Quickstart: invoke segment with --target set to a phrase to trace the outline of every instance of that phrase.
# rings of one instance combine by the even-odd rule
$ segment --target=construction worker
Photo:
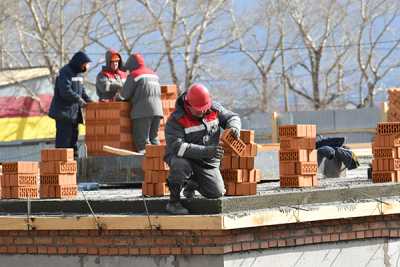
[[[105,55],[105,61],[106,65],[102,67],[102,70],[98,74],[96,80],[96,92],[98,96],[100,101],[109,101],[113,100],[118,97],[120,91],[122,87],[126,80],[127,75],[125,71],[121,70],[123,64],[122,59],[119,53],[113,49],[109,49]]]
[[[189,199],[193,198],[196,190],[203,196],[207,198],[218,198],[224,195],[225,191],[224,184],[219,168],[221,159],[224,153],[223,148],[219,145],[220,135],[220,127],[225,129],[230,128],[237,139],[240,135],[241,123],[240,119],[238,115],[226,109],[219,104],[212,101],[210,94],[206,87],[201,84],[193,84],[177,99],[176,108],[167,121],[165,130],[166,142],[166,154],[164,160],[169,165],[170,169],[168,180],[168,184],[170,191],[170,199],[166,207],[167,211],[172,214],[184,215],[189,212],[180,201],[180,193],[183,187],[183,195]]]
[[[81,108],[85,107],[87,102],[93,102],[87,94],[84,87],[82,74],[88,70],[91,61],[87,55],[83,52],[76,52],[73,56],[69,63],[62,67],[56,79],[54,90],[54,95],[52,99],[48,115],[56,121],[56,135],[55,148],[74,148],[74,157],[78,158],[78,149],[77,145],[78,135],[78,127],[79,123],[83,123],[83,120]]]
[[[161,91],[158,77],[151,68],[146,67],[143,56],[139,53],[135,53],[129,57],[125,65],[125,69],[130,72],[121,91],[121,97],[126,100],[128,100],[132,103],[131,118],[133,122],[133,139],[136,149],[140,153],[145,153],[145,144],[159,144],[158,131],[160,125],[160,121],[163,116],[163,112],[161,100]]]
[[[326,137],[318,134],[316,141],[317,157],[318,165],[323,175],[328,178],[333,178],[340,177],[342,172],[346,169],[350,170],[358,168],[360,165],[357,157],[354,152],[344,145],[345,141],[345,137]]]

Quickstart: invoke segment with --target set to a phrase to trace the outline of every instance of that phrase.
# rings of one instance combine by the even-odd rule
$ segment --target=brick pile
[[[41,151],[40,174],[40,198],[53,198],[66,199],[75,198],[77,195],[77,181],[76,177],[77,169],[77,163],[74,159],[73,154],[73,149],[69,148],[61,149],[45,149]]]
[[[158,132],[158,136],[161,144],[165,144],[165,125],[167,120],[170,115],[175,109],[175,104],[178,94],[178,89],[176,85],[161,85],[161,98],[163,109],[164,116],[161,120],[160,123],[160,127]]]
[[[166,145],[146,145],[145,153],[145,157],[142,163],[142,168],[144,172],[144,181],[142,184],[142,194],[146,196],[164,196],[169,194],[169,190],[166,184],[169,171],[169,167],[163,160],[165,153]]]
[[[88,104],[86,108],[86,119],[85,117],[86,131],[85,142],[87,146],[88,155],[93,156],[101,156],[108,155],[110,154],[102,149],[104,145],[110,146],[116,148],[128,150],[132,151],[136,151],[132,136],[132,121],[130,117],[131,105],[129,102],[94,102]],[[162,95],[161,96],[164,115],[160,123],[158,134],[161,144],[165,144],[165,136],[164,132],[166,120],[175,108],[175,102],[177,98],[178,92],[176,85],[162,85],[161,88]]]
[[[2,170],[3,174],[1,177],[1,192],[2,198],[11,199],[17,199],[38,198],[38,180],[39,170],[37,162],[23,161],[19,161],[17,162],[6,162],[2,164]]]
[[[392,88],[388,90],[388,91],[389,111],[388,109],[387,118],[388,122],[396,122],[400,121],[400,88]]]
[[[224,180],[226,191],[225,195],[231,196],[240,195],[256,195],[257,182],[261,180],[261,172],[259,169],[255,169],[255,157],[257,154],[257,145],[254,141],[254,131],[250,130],[242,130],[240,133],[240,139],[236,139],[231,135],[230,130],[225,130],[221,137],[223,144],[225,153],[220,166],[222,176]]]
[[[280,183],[280,187],[309,187],[318,185],[317,172],[318,168],[317,159],[317,154],[315,149],[316,135],[316,125],[303,125],[299,124],[297,125],[283,125],[279,127],[280,146],[279,157]]]
[[[394,182],[398,182],[400,178],[400,122],[386,122],[382,123],[378,123],[376,131],[376,135],[374,138],[372,145],[373,160],[372,161],[372,181],[375,183]]]
[[[132,138],[132,121],[130,118],[131,103],[127,102],[94,102],[88,104],[86,108],[86,119],[85,117],[86,131],[85,141],[87,148],[87,153],[91,156],[98,156],[109,155],[108,152],[103,151],[103,146],[106,145],[116,148],[129,150],[133,151],[135,147]]]

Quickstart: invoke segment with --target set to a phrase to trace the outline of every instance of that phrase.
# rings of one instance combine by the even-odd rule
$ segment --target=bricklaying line
[[[147,205],[145,198],[145,197],[146,196],[142,195],[144,205],[148,221],[151,232],[149,233],[152,233],[152,229],[153,230],[151,221],[150,216]]]
[[[31,222],[31,201],[29,196],[28,194],[27,203],[27,229],[28,231],[33,230],[33,226]]]
[[[86,197],[84,192],[82,191],[81,190],[82,196],[83,194],[84,199],[87,204],[92,215],[95,221],[97,230],[101,231],[102,229],[102,224],[98,221],[97,217],[94,212],[89,202]]]

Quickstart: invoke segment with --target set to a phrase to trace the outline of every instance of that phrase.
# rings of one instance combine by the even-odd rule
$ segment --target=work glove
[[[79,102],[79,106],[82,107],[86,107],[87,103],[86,102],[83,98],[80,97],[78,101]]]
[[[230,127],[231,133],[231,135],[235,137],[235,139],[239,139],[240,137],[240,130],[238,128],[232,127],[231,129]]]
[[[207,156],[207,158],[214,158],[221,159],[223,157],[224,153],[223,147],[218,145],[219,146],[206,146],[205,148],[205,152]]]

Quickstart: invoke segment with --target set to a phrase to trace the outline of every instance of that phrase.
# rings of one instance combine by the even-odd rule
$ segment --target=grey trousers
[[[224,182],[221,174],[219,168],[206,169],[193,162],[192,160],[178,157],[174,156],[169,161],[170,173],[168,179],[168,184],[170,189],[171,195],[171,201],[175,201],[179,200],[180,196],[180,192],[186,183],[190,182],[197,185],[195,189],[203,196],[207,198],[218,198],[223,196],[225,192]]]
[[[137,151],[141,151],[145,150],[145,144],[153,144],[157,145],[160,143],[158,137],[158,131],[160,124],[161,117],[157,116],[152,116],[154,117],[149,117],[133,119],[133,128],[132,126],[133,134],[133,140],[135,144]]]

